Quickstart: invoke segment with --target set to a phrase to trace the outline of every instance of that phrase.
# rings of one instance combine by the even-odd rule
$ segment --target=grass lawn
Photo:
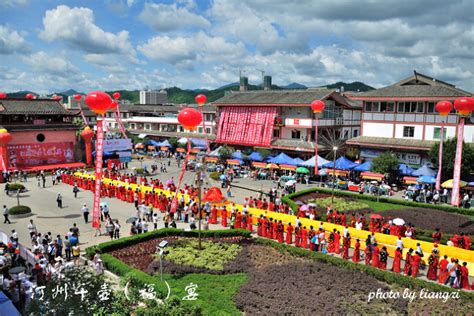
[[[184,290],[190,283],[197,284],[196,292],[198,296],[197,300],[191,301],[182,301],[188,304],[201,306],[204,315],[241,315],[241,313],[236,307],[233,298],[241,286],[247,281],[248,275],[245,273],[238,273],[236,274],[221,275],[201,274],[188,274],[181,277],[168,274],[163,274],[163,279],[167,281],[171,290],[171,296],[176,296],[181,299],[189,294]],[[160,280],[160,275],[151,277],[161,292],[165,293],[166,286]]]
[[[398,209],[408,209],[409,207],[402,205],[387,203],[373,201],[367,200],[357,200],[360,201],[362,203],[366,204],[372,209],[376,211],[382,212],[387,210]]]

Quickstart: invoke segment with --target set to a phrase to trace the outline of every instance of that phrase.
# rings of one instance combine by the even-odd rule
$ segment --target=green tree
[[[173,148],[176,148],[178,145],[178,138],[174,137],[172,137],[168,139],[168,141]]]
[[[383,174],[389,174],[388,178],[389,182],[394,182],[399,172],[399,161],[395,154],[391,151],[387,151],[372,160],[371,169],[372,172]]]
[[[259,148],[255,151],[257,152],[261,155],[263,160],[265,160],[270,154],[270,150],[268,149],[263,148]]]
[[[232,147],[225,145],[219,149],[219,158],[224,160],[227,159],[231,158],[232,155],[235,151],[236,150]]]
[[[443,150],[442,176],[441,179],[442,182],[453,178],[453,174],[456,151],[457,138],[453,138],[446,141],[444,141]],[[463,143],[462,159],[461,172],[462,175],[467,175],[474,171],[474,147],[470,144]],[[430,150],[428,155],[434,167],[437,169],[439,165],[438,155],[439,151],[439,143],[436,143]]]

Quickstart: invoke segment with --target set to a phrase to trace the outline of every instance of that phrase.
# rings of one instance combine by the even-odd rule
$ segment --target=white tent
[[[183,137],[179,139],[178,142],[178,143],[183,144],[187,144],[188,140],[186,137]]]
[[[314,156],[308,160],[305,161],[299,164],[299,165],[309,167],[314,167],[315,165],[315,156]],[[318,155],[317,161],[318,163],[318,167],[320,167],[325,164],[331,161],[329,161],[323,158]]]
[[[219,151],[222,147],[223,146],[219,146],[219,147],[209,153],[208,156],[215,157],[219,157]]]

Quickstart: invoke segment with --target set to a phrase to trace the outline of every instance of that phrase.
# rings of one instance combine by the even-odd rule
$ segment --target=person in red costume
[[[328,240],[328,244],[327,251],[329,253],[334,253],[335,251],[335,237],[336,229],[334,229],[334,231],[330,233]]]
[[[355,227],[356,219],[355,220],[355,215],[353,212],[351,216],[350,224],[349,226],[353,228]]]
[[[380,250],[377,245],[377,243],[374,243],[373,247],[372,256],[372,266],[376,268],[380,267],[379,266],[379,260]]]
[[[411,275],[412,265],[412,261],[413,255],[412,257],[413,251],[413,250],[414,249],[410,248],[406,255],[405,263],[404,268],[404,274],[407,276]]]
[[[272,239],[273,239],[274,234],[273,229],[274,225],[273,227],[273,218],[270,218],[267,224],[268,229],[268,233],[267,238]]]
[[[301,231],[301,247],[304,248],[308,248],[308,232],[306,228],[307,227],[303,227]]]
[[[293,227],[291,224],[292,223],[288,223],[286,234],[286,242],[289,246],[292,242],[292,236],[294,228]]]
[[[211,210],[211,218],[210,223],[213,224],[217,224],[217,209],[214,205],[213,208]]]
[[[444,255],[443,260],[442,258],[439,262],[439,272],[438,283],[443,284],[444,284],[448,276],[447,265],[448,267],[449,261],[447,260],[448,256],[446,255]]]
[[[433,249],[433,251],[429,257],[428,260],[429,268],[428,266],[427,278],[430,280],[436,281],[438,278],[437,273],[439,262],[439,258],[438,254],[437,249]]]
[[[350,234],[348,233],[346,237],[343,237],[343,242],[342,257],[343,259],[348,260],[349,258],[349,251],[351,240]]]
[[[302,228],[300,223],[295,229],[295,246],[297,247],[301,247],[301,232]]]
[[[469,236],[468,233],[465,233],[463,237],[464,241],[464,249],[468,250],[470,249],[471,241]]]
[[[257,226],[257,235],[260,236],[264,236],[262,235],[263,219],[263,215],[260,215],[259,219],[258,217]]]
[[[338,230],[334,235],[334,250],[336,254],[340,254],[341,249],[340,244],[341,235],[340,234]]]
[[[392,266],[391,271],[396,273],[400,273],[401,269],[401,267],[402,251],[399,247],[395,251],[395,253]]]
[[[347,217],[346,213],[342,213],[340,216],[340,225],[346,226],[347,224]]]
[[[353,254],[352,261],[357,263],[358,262],[360,261],[360,243],[359,239],[356,239],[356,242],[354,246],[354,250]]]
[[[420,263],[422,258],[420,253],[419,252],[415,252],[415,256],[413,256],[412,261],[412,265],[411,269],[412,273],[412,277],[416,278],[418,273]]]
[[[280,220],[278,224],[277,230],[278,232],[277,236],[278,240],[279,243],[283,243],[284,239],[284,227],[281,220]]]
[[[467,266],[467,262],[463,262],[463,264],[464,265],[460,266],[461,275],[460,286],[462,289],[466,289],[469,290],[469,272]]]
[[[248,214],[247,221],[247,230],[251,232],[253,231],[253,222],[252,215],[250,214]]]
[[[221,223],[222,227],[227,227],[227,211],[225,207],[223,207],[221,211]]]
[[[242,215],[241,213],[237,211],[236,216],[235,223],[235,227],[236,229],[240,229],[241,227],[242,219]]]
[[[278,236],[278,223],[276,219],[275,219],[272,225],[273,230],[272,230],[273,232],[272,239],[277,240]]]

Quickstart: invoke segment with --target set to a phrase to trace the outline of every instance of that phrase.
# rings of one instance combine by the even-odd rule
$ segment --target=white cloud
[[[17,32],[9,27],[0,25],[0,54],[24,53],[29,51],[29,46],[25,40],[24,35]]]
[[[27,0],[4,0],[0,1],[0,7],[8,8],[9,7],[23,6],[27,4],[28,4],[29,1]]]
[[[54,9],[46,11],[43,21],[44,28],[40,33],[40,37],[47,42],[57,41],[63,41],[73,48],[79,49],[87,53],[98,54],[117,53],[132,56],[134,55],[134,50],[129,40],[129,35],[128,31],[122,31],[115,34],[103,30],[94,23],[94,17],[92,9],[81,7],[77,7],[71,8],[65,5],[60,5]]]
[[[154,30],[161,32],[165,32],[195,27],[200,28],[207,28],[211,26],[211,23],[204,17],[189,11],[187,7],[179,7],[175,4],[163,4],[145,3],[143,10],[139,15],[139,19]]]
[[[157,36],[148,40],[147,43],[138,46],[138,50],[150,59],[184,67],[195,61],[208,62],[223,61],[230,58],[242,57],[245,53],[245,49],[242,43],[230,43],[221,37],[212,37],[201,32],[193,36],[181,37]]]
[[[123,64],[118,56],[105,55],[99,54],[87,54],[82,58],[87,62],[95,66],[95,67],[108,73],[124,73],[128,72],[127,68]]]
[[[30,66],[33,70],[50,74],[66,77],[72,74],[78,73],[79,69],[70,62],[67,58],[65,53],[59,54],[49,54],[43,51],[39,51],[39,52],[26,56],[23,59],[24,62]]]

